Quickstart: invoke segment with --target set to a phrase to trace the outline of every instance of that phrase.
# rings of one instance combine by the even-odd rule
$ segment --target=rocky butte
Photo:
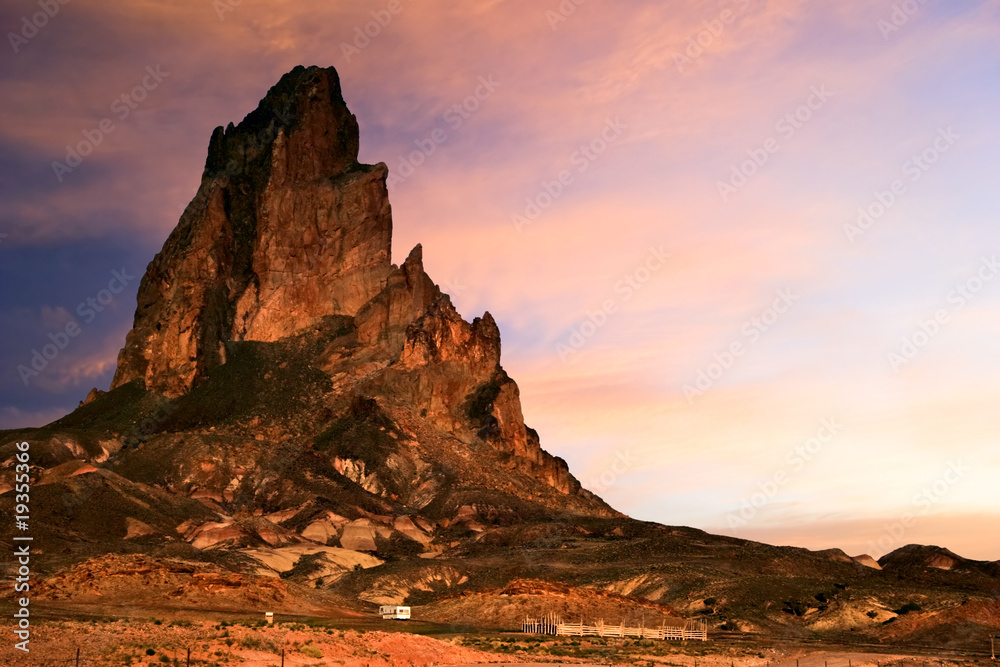
[[[974,561],[935,547],[903,547],[878,559],[764,544],[630,519],[581,486],[562,460],[541,449],[538,434],[524,424],[517,384],[502,369],[500,331],[490,313],[466,322],[425,271],[420,245],[398,266],[391,264],[392,215],[386,186],[387,168],[358,163],[359,125],[346,106],[336,70],[298,67],[284,76],[240,123],[213,131],[200,188],[142,278],[133,327],[126,337],[110,392],[92,391],[77,410],[45,427],[0,433],[0,508],[13,515],[16,443],[31,442],[32,566],[39,578],[31,604],[92,613],[125,608],[282,611],[320,615],[371,613],[377,604],[412,603],[419,618],[515,630],[526,614],[560,613],[575,618],[677,623],[677,615],[709,619],[712,625],[794,637],[849,636],[878,641],[937,642],[942,636],[974,639],[1000,624],[1000,564]],[[0,538],[11,544],[11,522],[3,522]]]
[[[485,445],[502,465],[498,467],[479,461],[462,478],[465,485],[477,479],[487,488],[528,491],[527,497],[546,497],[548,506],[607,516],[615,513],[577,483],[564,462],[541,450],[537,434],[524,425],[517,386],[500,367],[500,332],[490,313],[467,323],[423,269],[421,246],[415,247],[400,267],[391,263],[392,216],[386,184],[387,166],[358,163],[359,125],[345,104],[336,70],[298,67],[283,77],[241,123],[213,131],[200,188],[141,281],[134,324],[120,353],[112,390],[132,385],[156,396],[200,402],[198,391],[242,349],[278,353],[293,343],[315,346],[316,355],[305,360],[322,387],[303,396],[308,407],[275,417],[295,424],[278,435],[279,439],[313,436],[312,448],[341,447],[322,434],[331,425],[314,416],[346,413],[349,419],[384,419],[404,432],[387,444],[420,478],[408,479],[398,470],[383,470],[390,459],[334,455],[333,467],[384,499],[403,499],[420,507],[455,489],[446,472],[465,465],[448,464],[406,442],[451,440],[443,458]],[[274,426],[264,413],[252,416],[258,432]],[[217,380],[237,395],[248,388]]]

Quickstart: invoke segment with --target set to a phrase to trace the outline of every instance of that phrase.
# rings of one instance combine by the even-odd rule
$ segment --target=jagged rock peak
[[[311,326],[329,315],[356,315],[363,305],[381,292],[394,269],[390,262],[392,225],[384,163],[373,166],[358,164],[358,123],[343,101],[338,75],[333,68],[297,67],[281,79],[239,125],[216,129],[212,136],[200,189],[142,279],[134,325],[119,356],[113,388],[141,378],[147,389],[169,396],[183,395],[203,380],[211,368],[225,363],[227,342],[240,340],[275,341]]]
[[[499,328],[489,311],[469,324],[458,314],[447,294],[442,294],[431,302],[423,315],[408,327],[406,342],[399,361],[404,367],[413,368],[431,363],[456,362],[468,367],[469,372],[474,375],[489,375],[499,370],[501,345]]]
[[[377,345],[386,348],[394,355],[402,351],[408,326],[424,314],[429,306],[443,294],[424,270],[422,259],[422,246],[418,244],[411,251],[401,267],[394,269],[387,278],[385,288],[359,310],[356,319],[359,341],[366,345]]]
[[[418,243],[410,252],[403,264],[404,271],[407,270],[407,265],[414,268],[418,267],[423,271],[423,252],[422,245]]]
[[[339,76],[334,68],[304,67],[298,66],[284,76],[271,88],[255,110],[248,114],[237,126],[217,127],[211,137],[205,171],[206,176],[213,177],[225,172],[251,172],[255,169],[268,170],[271,146],[275,142],[295,134],[299,140],[291,152],[302,158],[287,173],[288,178],[305,180],[340,174],[356,165],[359,149],[359,127],[355,116],[349,111],[343,98]]]

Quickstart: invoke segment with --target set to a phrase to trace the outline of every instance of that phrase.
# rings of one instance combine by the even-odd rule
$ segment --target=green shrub
[[[300,648],[300,652],[309,657],[316,658],[322,658],[323,654],[320,648],[315,646],[307,645]]]
[[[272,640],[254,635],[247,635],[240,640],[240,646],[249,650],[254,650],[278,654],[280,653],[280,647]]]

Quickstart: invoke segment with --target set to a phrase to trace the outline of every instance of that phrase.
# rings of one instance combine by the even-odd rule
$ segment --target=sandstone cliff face
[[[310,325],[326,315],[353,315],[382,289],[390,273],[391,215],[385,183],[387,171],[384,165],[370,166],[358,164],[358,124],[343,102],[338,76],[333,69],[297,68],[285,76],[238,126],[214,130],[200,190],[142,279],[134,325],[121,352],[112,388],[141,378],[149,390],[168,396],[181,396],[203,379],[208,370],[225,362],[225,342],[241,340],[275,341]]]
[[[239,125],[214,130],[200,190],[142,279],[134,325],[121,352],[113,389],[140,380],[147,391],[184,402],[183,414],[242,395],[241,410],[255,404],[254,437],[289,438],[294,430],[306,437],[317,454],[301,459],[321,477],[335,474],[385,501],[404,502],[416,507],[447,502],[454,478],[517,496],[553,500],[553,493],[572,495],[575,509],[606,514],[612,510],[579,487],[564,462],[541,449],[537,434],[525,426],[517,386],[500,367],[500,330],[489,312],[467,323],[424,270],[422,246],[416,246],[401,266],[391,265],[391,216],[386,187],[387,167],[358,164],[358,124],[344,102],[334,69],[297,68],[285,76]],[[198,478],[199,493],[225,503],[259,490],[225,479]],[[297,401],[269,424],[265,412],[295,391]],[[213,431],[221,419],[231,423],[233,412],[215,410],[209,421],[190,422]],[[293,352],[260,378],[251,367]],[[473,451],[484,452],[480,445],[488,445],[489,471],[478,471]],[[261,386],[271,392],[278,382],[288,388],[284,397],[260,397]],[[298,503],[309,499],[310,493],[286,483]],[[302,407],[310,404],[327,417],[318,419]],[[186,472],[175,480],[180,486],[194,483]],[[307,350],[322,337],[321,352]],[[309,375],[309,390],[296,382]],[[174,432],[190,428],[180,421]]]
[[[570,473],[564,461],[541,449],[537,433],[525,426],[517,385],[500,366],[501,342],[499,328],[489,312],[469,323],[458,314],[447,295],[440,294],[408,328],[402,351],[396,363],[387,370],[387,391],[405,394],[406,401],[446,428],[450,426],[469,427],[482,439],[504,455],[507,467],[527,474],[566,494],[576,494],[582,491],[580,484]]]
[[[407,327],[424,314],[432,303],[441,296],[440,290],[423,270],[422,247],[417,245],[400,268],[392,271],[383,290],[360,309],[356,317],[359,343],[370,346],[383,346],[394,355],[403,350]]]

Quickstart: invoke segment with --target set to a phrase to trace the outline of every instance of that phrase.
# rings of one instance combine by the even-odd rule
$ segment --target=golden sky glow
[[[941,544],[969,557],[1000,559],[997,477],[1000,472],[1000,282],[992,268],[1000,251],[1000,198],[996,184],[1000,2],[949,3],[880,1],[583,2],[560,15],[558,0],[290,2],[116,0],[68,4],[31,38],[4,46],[0,116],[5,211],[0,226],[4,289],[0,320],[13,343],[3,352],[0,427],[45,422],[74,406],[92,385],[106,386],[135,304],[124,298],[28,389],[12,369],[121,263],[140,274],[197,188],[211,128],[241,119],[281,75],[299,63],[337,66],[349,106],[360,120],[362,160],[389,164],[397,262],[420,241],[428,270],[468,319],[490,309],[504,332],[504,365],[521,387],[526,419],[587,485],[631,516],[774,542],[869,553],[913,542]],[[107,117],[115,124],[79,166],[59,177],[52,167]],[[19,0],[0,11],[0,28],[18,34],[38,5]],[[122,118],[114,101],[134,90],[157,65],[165,73]],[[795,450],[823,436],[806,461]],[[894,525],[909,513],[915,518],[898,537]]]

